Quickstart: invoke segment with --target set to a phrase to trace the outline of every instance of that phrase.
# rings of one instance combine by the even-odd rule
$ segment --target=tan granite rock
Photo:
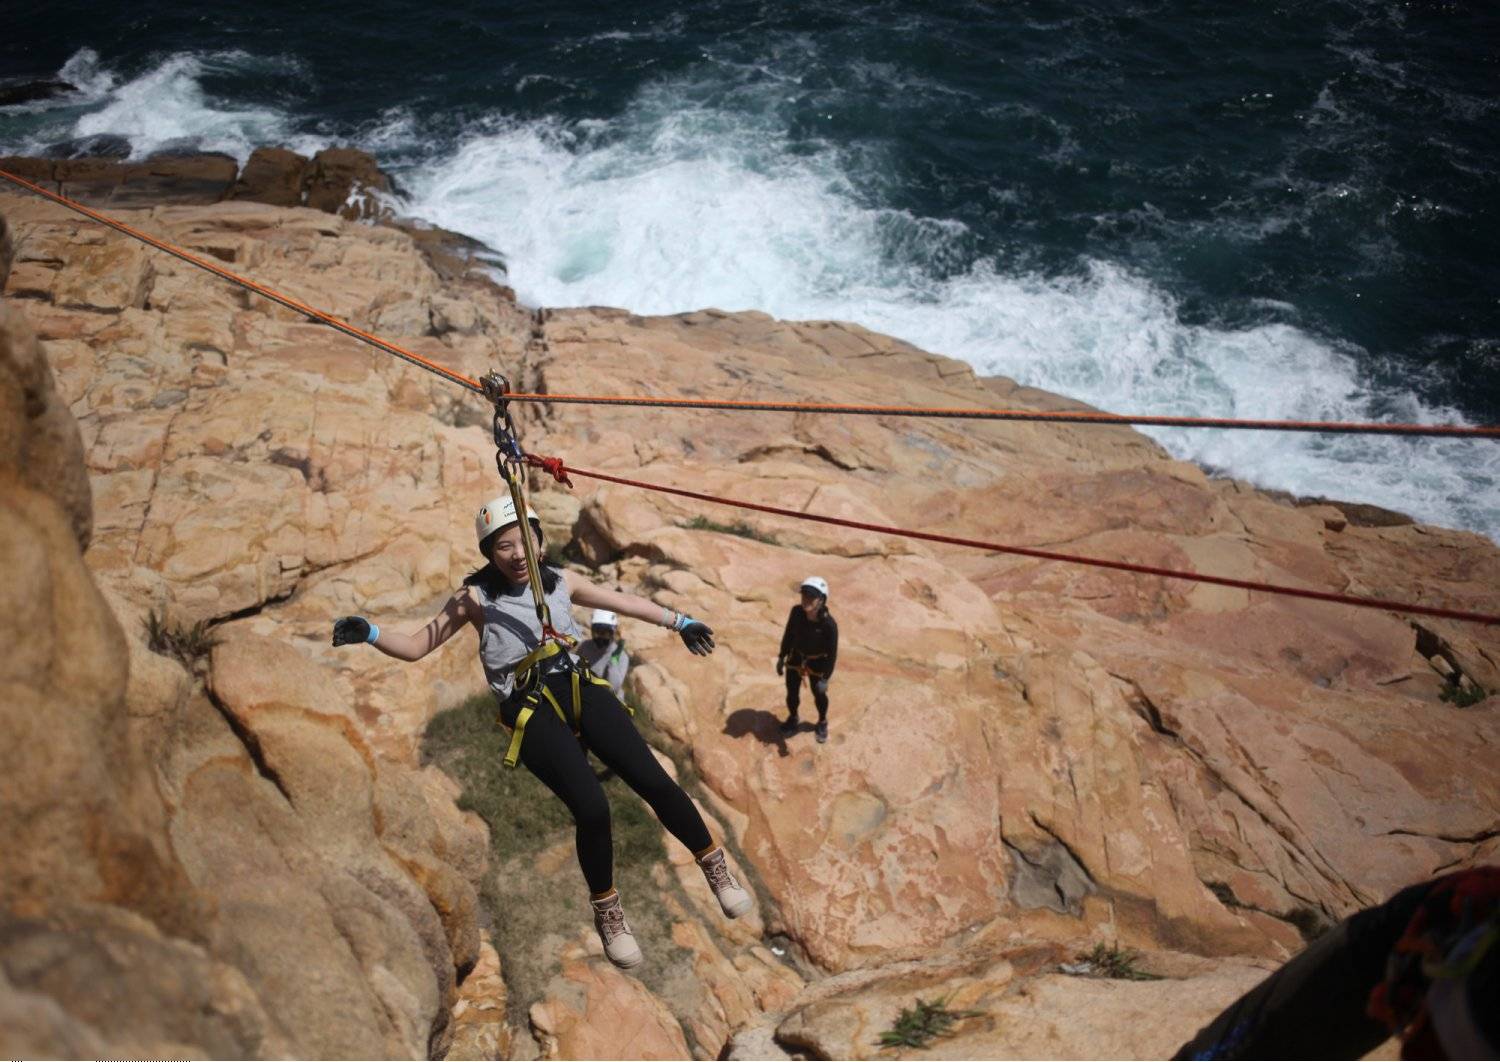
[[[487,937],[480,944],[478,960],[462,985],[454,1010],[454,1037],[445,1057],[451,1060],[489,1060],[509,1057],[514,1034],[506,1019],[507,988],[503,977],[501,960]]]
[[[599,960],[586,961],[576,959],[565,961],[561,975],[550,985],[545,999],[530,1008],[531,1031],[541,1046],[543,1059],[676,1059],[690,1056],[682,1030],[667,1008],[637,980]]]
[[[531,1024],[548,1056],[675,1054],[754,1042],[854,1055],[903,997],[980,984],[1007,1021],[963,1031],[949,1045],[968,1054],[1163,1054],[1174,1046],[1137,1017],[1178,990],[1197,1023],[1250,977],[1237,959],[1209,962],[1171,984],[1106,985],[1017,968],[1017,932],[1053,948],[1085,939],[1277,960],[1299,947],[1301,934],[1438,870],[1495,858],[1500,771],[1486,751],[1500,741],[1495,698],[1461,709],[1442,696],[1500,685],[1494,631],[838,529],[611,486],[578,475],[574,491],[536,481],[550,541],[588,560],[595,577],[711,622],[720,651],[699,660],[663,629],[630,624],[631,691],[702,782],[706,809],[736,842],[770,900],[756,914],[778,949],[806,960],[807,987],[745,924],[715,931],[682,862],[673,944],[689,955],[700,987],[665,1001],[603,964],[568,956]],[[163,751],[160,784],[181,869],[219,906],[206,948],[243,973],[301,1050],[407,1053],[447,1046],[457,975],[483,957],[472,915],[476,833],[438,783],[381,764],[412,761],[427,718],[484,687],[469,633],[415,666],[327,641],[332,618],[355,612],[416,630],[475,564],[470,513],[498,489],[485,410],[444,382],[158,256],[148,258],[42,204],[0,195],[14,232],[7,296],[23,303],[75,416],[98,507],[87,567],[134,629],[150,611],[218,623],[212,700],[183,690],[189,671],[149,666],[116,693],[143,748]],[[1500,610],[1500,550],[1480,536],[1373,518],[1352,506],[1295,503],[1183,463],[1128,428],[550,406],[517,409],[528,449],[579,466],[766,504],[1022,545],[1322,589]],[[848,324],[707,311],[654,319],[606,309],[525,311],[406,232],[307,210],[235,202],[129,216],[469,376],[498,367],[527,389],[1076,409],[1073,404]],[[798,581],[812,571],[828,578],[842,641],[827,745],[776,731],[784,691],[772,664]],[[294,944],[318,956],[325,980],[298,995],[285,988]],[[87,851],[57,856],[80,890],[94,887]],[[109,680],[140,655],[116,644]],[[47,622],[29,603],[15,614],[37,631]],[[304,1039],[337,997],[346,1010]],[[44,670],[51,650],[14,664]]]
[[[254,612],[276,591],[282,563],[298,557],[297,537],[272,525],[258,567],[222,550],[224,522],[194,522],[236,493],[231,461],[203,463],[212,447],[188,447],[181,490],[201,490],[201,503],[166,513],[178,526],[150,523],[164,462],[177,452],[169,427],[199,374],[192,348],[152,360],[169,329],[141,295],[159,276],[122,244],[47,228],[40,242],[0,240],[8,263],[18,255],[59,273],[56,292],[77,291],[69,306],[35,299],[0,306],[0,510],[0,547],[13,569],[0,618],[9,652],[0,679],[0,804],[0,970],[4,977],[5,1039],[15,1053],[244,1057],[430,1057],[450,1043],[458,982],[480,959],[476,887],[485,865],[486,832],[454,806],[451,782],[380,757],[364,737],[337,675],[307,660],[289,641],[220,626],[213,655],[170,660],[149,650],[148,632],[215,617],[173,590],[218,577],[232,593],[237,578],[255,586],[240,599]],[[87,466],[99,474],[103,512],[93,520]],[[69,382],[56,388],[46,356],[54,343]],[[27,316],[51,339],[39,346]],[[302,480],[300,472],[272,462],[268,467]],[[83,432],[63,401],[85,415]],[[170,543],[148,556],[142,542]]]
[[[695,503],[580,480],[580,548],[596,562],[634,570],[668,604],[710,618],[731,660],[674,660],[670,640],[637,636],[637,688],[725,806],[794,938],[831,970],[918,953],[1008,910],[1051,907],[1139,940],[1220,952],[1283,954],[1299,945],[1293,922],[1336,918],[1438,868],[1483,855],[1476,841],[1494,829],[1496,773],[1476,750],[1497,733],[1493,708],[1459,709],[1401,693],[1417,632],[1386,615],[919,544],[855,549],[844,532],[715,508],[708,515],[725,526],[738,520],[775,543],[682,527],[705,510]],[[543,415],[548,447],[578,465],[795,509],[839,510],[829,491],[853,492],[870,522],[934,524],[957,534],[1330,589],[1368,590],[1368,557],[1400,555],[1389,574],[1415,597],[1493,608],[1489,579],[1500,553],[1478,537],[1401,527],[1329,529],[1315,514],[1209,479],[1126,430],[946,424],[766,415],[565,410]],[[972,404],[989,384],[852,325],[790,325],[751,315],[697,314],[650,320],[593,310],[549,312],[539,367],[547,388],[576,393],[607,372],[615,392],[663,390],[657,364],[671,365],[675,393],[721,393],[725,378],[758,397],[820,398],[834,392],[847,401]],[[769,666],[797,581],[811,569],[829,578],[843,637],[828,746],[775,733],[782,691]],[[1408,580],[1422,534],[1450,536],[1434,559],[1437,582],[1418,588]],[[1481,674],[1487,650],[1447,647]],[[1462,781],[1419,763],[1448,753]],[[1195,737],[1210,721],[1233,740]],[[1357,569],[1347,559],[1366,541],[1372,551]],[[1439,837],[1439,815],[1464,825]]]

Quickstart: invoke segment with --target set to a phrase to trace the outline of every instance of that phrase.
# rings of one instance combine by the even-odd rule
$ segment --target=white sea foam
[[[75,87],[79,94],[86,99],[96,100],[104,98],[117,82],[115,75],[101,66],[99,54],[86,46],[73,55],[58,72],[59,79]]]
[[[208,96],[201,83],[205,73],[245,63],[250,57],[235,52],[204,55],[185,53],[172,56],[153,69],[112,89],[107,104],[79,118],[73,135],[112,134],[128,138],[134,158],[144,157],[168,145],[190,145],[196,150],[225,152],[243,162],[258,145],[271,144],[307,147],[293,132],[287,115],[269,107],[238,108]]]
[[[21,143],[5,146],[20,153],[40,153],[53,143],[107,133],[128,140],[131,158],[142,158],[165,148],[224,152],[243,162],[255,147],[273,143],[306,152],[326,146],[327,139],[296,133],[294,119],[284,111],[268,106],[241,107],[215,98],[203,88],[204,77],[220,73],[252,73],[265,77],[306,77],[304,66],[290,57],[262,57],[239,51],[174,53],[139,75],[127,78],[102,66],[96,52],[85,47],[68,60],[57,75],[77,87],[78,91],[46,102],[48,113],[29,126]]]
[[[1108,262],[1087,262],[1075,278],[1041,277],[986,260],[948,276],[966,230],[955,222],[914,217],[866,203],[850,177],[852,159],[829,146],[790,150],[773,107],[731,110],[702,104],[700,94],[657,85],[619,118],[580,131],[548,123],[494,123],[407,178],[414,212],[437,224],[466,232],[504,251],[517,293],[532,304],[556,306],[607,304],[648,314],[708,308],[763,310],[781,317],[849,319],[996,373],[1116,411],[1281,419],[1460,421],[1459,415],[1370,383],[1358,352],[1284,323],[1231,331],[1182,323],[1173,300],[1143,277]],[[1376,503],[1441,524],[1500,533],[1500,456],[1492,443],[1178,430],[1152,433],[1176,454],[1272,488]]]
[[[520,297],[536,305],[617,305],[643,313],[672,313],[708,307],[762,310],[784,318],[852,320],[997,373],[1115,411],[1298,419],[1458,421],[1456,414],[1372,383],[1362,353],[1280,322],[1236,331],[1183,324],[1173,301],[1146,278],[1108,262],[1082,263],[1077,277],[1038,276],[991,259],[973,262],[975,235],[952,220],[917,217],[877,202],[884,162],[878,147],[857,153],[788,132],[798,63],[776,63],[787,76],[726,81],[714,66],[645,88],[619,116],[572,125],[492,119],[432,158],[418,116],[397,108],[358,129],[356,141],[402,164],[412,214],[480,238],[503,252]],[[1492,443],[1159,430],[1153,433],[1176,454],[1274,488],[1378,503],[1442,524],[1500,534],[1500,454]],[[271,107],[243,107],[215,99],[202,88],[205,75],[262,64],[267,73],[302,76],[295,67],[234,52],[172,55],[141,75],[122,79],[85,49],[64,70],[89,107],[55,112],[60,123],[28,134],[38,144],[93,133],[125,135],[137,157],[178,142],[245,158],[254,146],[280,142],[307,153],[325,143],[295,134],[295,117]],[[1267,307],[1268,317],[1289,318],[1288,308]]]

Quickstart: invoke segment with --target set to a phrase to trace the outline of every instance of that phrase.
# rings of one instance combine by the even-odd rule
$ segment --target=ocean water
[[[478,237],[502,252],[519,297],[535,305],[616,305],[647,314],[717,307],[853,321],[1030,384],[1125,413],[1500,424],[1500,8],[1477,3],[1316,0],[1296,5],[1112,0],[927,3],[899,0],[608,5],[577,0],[497,6],[461,0],[427,12],[386,0],[316,7],[271,2],[242,12],[167,1],[142,8],[60,0],[0,10],[0,83],[58,76],[76,89],[54,99],[0,108],[0,153],[39,153],[100,133],[123,138],[134,157],[190,148],[247,156],[258,144],[362,146],[398,177],[407,213]],[[1269,487],[1369,502],[1500,537],[1500,443],[1152,430],[1177,455]]]

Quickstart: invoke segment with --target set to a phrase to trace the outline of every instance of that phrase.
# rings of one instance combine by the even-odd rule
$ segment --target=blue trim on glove
[[[367,620],[370,631],[365,641],[373,645],[378,638],[380,633],[379,627],[374,623]]]

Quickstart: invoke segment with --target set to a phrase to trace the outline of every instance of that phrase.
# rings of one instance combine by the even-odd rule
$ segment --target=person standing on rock
[[[595,609],[591,621],[591,638],[580,643],[578,647],[578,655],[594,675],[608,683],[617,698],[623,699],[623,686],[629,667],[629,657],[618,634],[618,618],[614,612],[603,609]]]
[[[812,690],[818,715],[815,731],[817,742],[822,743],[828,739],[828,685],[836,663],[838,643],[838,627],[827,607],[828,585],[820,576],[809,576],[800,586],[800,603],[792,607],[787,620],[776,665],[777,674],[785,676],[788,717],[779,726],[784,734],[794,733],[799,727],[800,688],[804,674]]]
[[[384,631],[362,616],[342,617],[334,624],[333,645],[368,642],[387,656],[410,663],[425,657],[468,624],[478,632],[480,661],[499,704],[500,721],[513,732],[507,766],[518,760],[565,803],[575,819],[577,858],[590,890],[595,923],[609,961],[624,969],[643,961],[613,883],[613,854],[610,810],[605,794],[586,756],[591,751],[648,803],[664,826],[694,854],[727,918],[737,918],[749,911],[753,901],[728,868],[723,850],[715,843],[693,801],[661,767],[631,721],[627,710],[607,684],[586,673],[579,683],[574,653],[563,651],[548,655],[529,580],[523,534],[533,534],[536,556],[541,554],[542,528],[534,513],[522,522],[508,493],[479,508],[475,530],[485,565],[468,576],[433,620],[415,634]],[[570,611],[574,602],[674,629],[693,654],[708,655],[715,645],[708,625],[637,596],[597,587],[577,573],[542,565],[541,580],[548,607],[562,635],[575,640],[580,633]]]

